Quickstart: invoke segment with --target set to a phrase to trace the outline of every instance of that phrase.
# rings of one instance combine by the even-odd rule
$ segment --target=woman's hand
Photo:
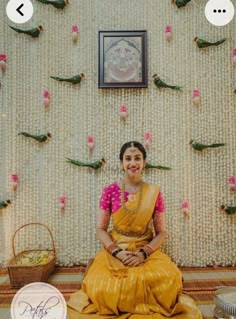
[[[135,252],[123,251],[119,253],[118,253],[116,257],[120,259],[125,266],[137,266],[143,263],[144,259],[144,257],[142,253],[140,252]]]
[[[129,251],[124,250],[120,251],[116,256],[116,258],[117,258],[123,262],[125,259],[131,255],[133,255],[136,253]]]

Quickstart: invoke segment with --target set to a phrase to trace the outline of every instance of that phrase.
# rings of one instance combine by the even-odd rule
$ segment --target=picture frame
[[[147,69],[147,31],[143,31],[99,31],[99,44],[98,42],[99,57],[98,88],[148,88]]]

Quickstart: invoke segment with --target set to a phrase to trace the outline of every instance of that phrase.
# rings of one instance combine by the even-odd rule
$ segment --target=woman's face
[[[129,177],[137,177],[141,176],[141,173],[144,167],[146,162],[143,158],[143,155],[141,151],[137,148],[133,147],[128,147],[130,148],[127,148],[123,156],[123,160],[121,164],[122,164],[124,170],[126,175]]]

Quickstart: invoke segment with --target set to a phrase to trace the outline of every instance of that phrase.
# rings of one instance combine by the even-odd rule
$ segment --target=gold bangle
[[[154,251],[152,247],[148,245],[145,245],[143,248],[148,256],[150,256]]]
[[[112,252],[112,256],[115,257],[116,257],[116,255],[120,252],[124,250],[120,248],[119,248],[117,249]]]
[[[152,251],[153,253],[154,251],[154,250],[151,245],[147,244],[146,246],[145,244],[145,247],[149,247]]]
[[[111,253],[120,247],[116,244],[117,243],[112,242],[112,243],[105,247],[107,251],[111,254],[113,254]]]

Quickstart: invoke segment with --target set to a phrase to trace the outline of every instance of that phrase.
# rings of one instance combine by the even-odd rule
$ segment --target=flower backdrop
[[[165,200],[168,237],[163,249],[180,265],[192,266],[219,265],[235,265],[236,215],[220,210],[221,205],[236,206],[236,192],[229,188],[229,178],[236,175],[235,155],[236,151],[236,96],[233,92],[236,88],[236,71],[233,57],[236,44],[236,19],[224,27],[213,27],[204,17],[205,1],[193,0],[180,9],[169,1],[141,0],[129,1],[102,0],[97,1],[73,0],[61,10],[34,0],[34,17],[24,25],[14,25],[20,29],[28,30],[40,25],[44,28],[36,38],[11,30],[8,25],[13,25],[5,15],[6,0],[0,3],[2,19],[0,19],[0,55],[1,59],[0,86],[0,200],[3,204],[0,210],[0,264],[5,266],[12,255],[11,239],[17,227],[30,222],[41,222],[51,228],[57,248],[58,265],[70,265],[87,262],[99,248],[95,230],[99,198],[104,186],[123,177],[119,161],[119,149],[124,142],[131,140],[147,141],[148,162],[172,168],[170,170],[148,169],[144,176],[146,181],[160,185]],[[98,30],[147,30],[148,40],[148,72],[149,84],[147,89],[98,89]],[[16,246],[19,251],[38,245],[44,247],[50,244],[47,235],[38,228],[20,233]],[[107,163],[97,170],[87,167],[80,167],[67,162],[66,158],[88,163],[93,163],[104,158]],[[224,43],[201,50],[194,41],[195,37],[211,42],[226,39]],[[180,86],[182,91],[160,88],[155,85],[152,77],[155,73],[168,85]],[[225,146],[197,151],[188,143],[192,140],[205,145],[221,143]],[[83,73],[85,78],[77,84],[56,81],[50,77],[70,78]],[[51,138],[43,142],[17,134],[21,132],[39,136],[50,132]],[[80,36],[72,41],[72,32]],[[11,205],[3,203],[11,199]],[[171,36],[167,38],[166,32],[171,32]]]

